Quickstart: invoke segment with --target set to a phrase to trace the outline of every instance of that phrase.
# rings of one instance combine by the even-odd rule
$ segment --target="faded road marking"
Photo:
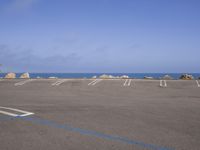
[[[21,86],[27,83],[35,80],[36,79],[30,79],[23,81],[13,84],[16,86]]]
[[[198,80],[196,80],[197,86],[200,87],[200,84],[199,84]]]
[[[167,83],[166,80],[160,80],[160,87],[167,87]]]
[[[16,117],[18,116],[22,117],[30,115],[33,115],[34,113],[26,111],[13,108],[5,107],[0,106],[0,113],[2,114],[11,116]],[[21,115],[13,113],[14,112],[8,112],[11,111],[22,113]]]
[[[102,81],[102,79],[98,79],[94,80],[87,85],[92,85],[93,86],[98,83]]]
[[[130,86],[131,84],[132,79],[126,79],[123,85],[124,86]]]
[[[127,138],[115,135],[104,134],[104,133],[99,132],[91,130],[88,130],[80,128],[73,127],[69,125],[65,124],[59,124],[55,122],[38,118],[32,117],[22,117],[18,116],[13,118],[18,119],[20,119],[25,121],[29,121],[36,124],[43,125],[51,127],[60,129],[64,129],[64,130],[78,133],[82,135],[92,136],[106,140],[108,140],[125,143],[126,144],[135,145],[141,148],[143,148],[151,150],[174,150],[176,149],[170,148],[168,148],[159,146],[152,144],[147,144],[141,141],[132,140]]]
[[[67,81],[67,79],[62,79],[60,80],[59,80],[52,84],[52,86],[58,86]]]

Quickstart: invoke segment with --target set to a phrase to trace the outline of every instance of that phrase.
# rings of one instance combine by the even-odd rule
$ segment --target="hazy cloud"
[[[24,10],[31,8],[33,4],[37,1],[39,0],[11,0],[11,2],[4,7],[4,11],[8,13],[13,13]]]
[[[12,49],[10,48],[6,45],[0,45],[0,64],[3,64],[2,69],[2,70],[6,72],[9,71],[22,72],[26,71],[33,72],[69,72],[76,71],[77,68],[80,63],[81,58],[78,54],[74,53],[70,53],[66,55],[57,55],[44,57],[38,56],[33,54],[32,50],[28,50],[30,49],[20,51],[16,49]]]

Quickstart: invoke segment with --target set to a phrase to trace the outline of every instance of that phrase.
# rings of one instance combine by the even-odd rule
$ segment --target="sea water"
[[[165,75],[170,75],[174,79],[178,79],[183,73],[29,73],[31,78],[38,78],[36,77],[45,78],[53,77],[62,78],[92,78],[94,76],[100,77],[98,76],[105,74],[107,75],[118,76],[126,75],[130,77],[131,78],[136,78],[141,79],[145,77],[143,76],[147,76],[152,77],[156,79],[160,79],[159,78],[164,76]],[[200,77],[200,73],[187,73],[193,75],[195,78],[199,78]],[[0,73],[0,77],[5,77],[6,73]],[[17,78],[19,78],[22,73],[16,73]]]

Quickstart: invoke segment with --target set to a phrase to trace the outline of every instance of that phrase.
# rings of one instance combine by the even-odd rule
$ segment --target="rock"
[[[104,74],[100,76],[98,77],[100,78],[108,78],[108,75]]]
[[[173,78],[172,77],[168,75],[163,75],[165,76],[161,77],[161,79],[168,80],[172,80]]]
[[[49,77],[49,79],[57,79],[57,77]]]
[[[193,80],[195,78],[191,75],[187,74],[182,74],[184,75],[181,75],[180,79],[187,80]]]
[[[114,76],[110,75],[102,74],[104,75],[99,76],[99,78],[104,79],[116,78]]]
[[[119,78],[126,79],[130,77],[126,75],[123,75]]]
[[[110,75],[109,74],[108,78],[116,78],[114,76]]]
[[[155,79],[153,77],[145,76],[144,79]]]
[[[111,79],[124,78],[122,79],[126,78],[126,79],[130,77],[126,75],[120,76],[115,76],[103,74],[104,75],[99,76],[99,78],[106,79]]]
[[[7,79],[15,79],[16,78],[16,74],[14,73],[9,73],[4,77]]]
[[[96,76],[91,77],[94,79],[95,79],[98,77]]]
[[[29,79],[30,77],[29,73],[24,73],[19,77],[22,79]]]
[[[200,80],[200,76],[198,79]]]

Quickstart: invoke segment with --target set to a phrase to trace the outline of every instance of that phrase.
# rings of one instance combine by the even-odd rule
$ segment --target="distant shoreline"
[[[159,79],[164,76],[167,75],[171,76],[174,80],[181,78],[179,77],[185,73],[28,73],[30,74],[30,78],[34,79],[37,78],[41,78],[48,79],[49,77],[53,77],[61,79],[90,79],[96,76],[96,78],[104,74],[107,75],[111,75],[115,77],[118,76],[122,76],[125,75],[129,77],[131,79],[144,79],[144,77],[152,77],[154,79]],[[200,73],[187,73],[190,74],[195,77],[194,78],[194,79],[198,79],[200,77]],[[0,77],[3,78],[8,73],[0,73]],[[16,78],[19,78],[22,73],[16,73]],[[145,79],[146,80],[153,80],[151,79]],[[113,78],[115,79],[117,78]]]

